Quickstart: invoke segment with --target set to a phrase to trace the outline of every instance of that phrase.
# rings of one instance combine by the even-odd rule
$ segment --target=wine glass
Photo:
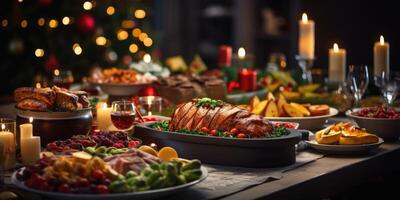
[[[112,101],[111,121],[115,127],[121,130],[129,130],[133,128],[136,113],[135,106],[132,102],[128,101],[114,101],[113,103]]]
[[[382,72],[380,76],[374,76],[375,84],[378,88],[380,88],[382,94],[385,101],[385,105],[387,106],[391,106],[393,102],[396,98],[398,94],[399,84],[399,79],[400,77],[391,75],[387,72]]]
[[[359,107],[360,105],[360,101],[365,92],[367,88],[369,83],[369,79],[368,68],[366,65],[350,65],[346,80],[346,83],[348,87],[354,98],[354,103],[353,107]]]

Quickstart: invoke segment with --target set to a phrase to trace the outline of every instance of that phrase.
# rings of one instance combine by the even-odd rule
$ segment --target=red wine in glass
[[[126,130],[132,128],[135,120],[135,114],[131,112],[125,113],[127,112],[114,112],[112,113],[111,114],[111,118],[112,122],[116,128],[123,130]]]

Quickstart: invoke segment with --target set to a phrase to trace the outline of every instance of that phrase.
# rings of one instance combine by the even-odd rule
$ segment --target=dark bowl
[[[296,130],[290,129],[290,135],[277,138],[250,138],[246,139],[230,138],[197,135],[193,135],[173,132],[156,130],[148,127],[155,122],[149,122],[136,125],[134,136],[143,140],[143,144],[155,143],[160,146],[170,146],[176,149],[180,157],[190,159],[198,159],[205,163],[212,164],[247,167],[277,167],[289,165],[295,163],[295,146],[301,139],[301,134]]]
[[[91,129],[92,122],[93,118],[92,115],[91,108],[89,108],[71,112],[44,112],[25,110],[20,109],[16,108],[17,114],[17,126],[25,123],[29,123],[29,118],[32,117],[33,119],[33,135],[41,137],[41,145],[44,146],[49,142],[61,139],[67,139],[74,135],[81,134],[86,135]],[[17,128],[17,141],[19,141],[19,128]]]

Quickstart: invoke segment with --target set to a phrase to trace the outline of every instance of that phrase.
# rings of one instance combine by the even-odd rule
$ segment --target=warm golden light
[[[136,18],[140,19],[145,18],[146,14],[147,13],[143,10],[141,9],[137,9],[139,10],[136,10],[134,14]]]
[[[28,21],[26,20],[22,20],[21,22],[21,26],[22,28],[26,28],[28,25]]]
[[[19,3],[22,3],[24,1],[22,0],[18,0]]]
[[[49,22],[49,27],[52,28],[57,28],[58,26],[58,21],[54,19],[51,19]]]
[[[138,46],[135,44],[131,44],[129,47],[129,51],[132,53],[136,53],[138,50]]]
[[[63,16],[62,22],[64,25],[68,25],[70,22],[70,18],[66,16],[64,18]]]
[[[136,28],[132,30],[132,35],[135,37],[139,37],[141,33],[141,30],[138,28]]]
[[[39,48],[35,50],[35,56],[38,57],[43,57],[44,55],[44,50],[40,48]]]
[[[108,6],[106,10],[106,13],[109,15],[113,15],[115,12],[115,8],[112,6]]]
[[[104,46],[106,44],[107,40],[105,37],[101,36],[100,36],[96,38],[96,44],[100,46]]]
[[[35,85],[36,88],[41,88],[41,83],[37,82]]]
[[[117,36],[118,40],[126,40],[128,37],[128,32],[124,30],[121,29],[117,31]]]
[[[7,27],[8,25],[8,20],[7,19],[3,19],[1,23],[3,27]]]
[[[29,123],[32,123],[33,121],[33,117],[29,117]]]
[[[149,38],[144,39],[143,43],[146,47],[150,47],[153,43],[153,40],[152,39],[148,37]]]
[[[125,29],[130,29],[134,27],[135,25],[134,21],[130,20],[123,20],[121,24],[121,27]]]
[[[85,3],[84,1],[83,8],[86,10],[91,10],[93,8],[93,4],[91,2],[87,1]]]
[[[139,36],[139,40],[142,41],[144,41],[148,36],[146,33],[142,32]]]
[[[302,21],[303,23],[307,23],[308,21],[308,17],[306,13],[303,13],[302,16]]]
[[[78,55],[82,54],[82,50],[83,51],[81,47],[78,43],[75,43],[73,46],[73,50],[76,55]]]
[[[38,19],[38,25],[40,26],[44,26],[45,24],[45,19],[41,17],[41,18]]]
[[[380,45],[384,45],[385,41],[384,42],[384,38],[381,34],[380,39]]]
[[[150,63],[151,61],[151,57],[147,52],[143,57],[143,61],[146,63]]]
[[[60,72],[58,69],[55,69],[54,71],[54,75],[57,76],[59,76]]]
[[[244,48],[242,47],[241,46],[238,50],[238,58],[240,59],[244,59],[246,55],[246,52]]]
[[[334,52],[339,52],[339,48],[337,43],[334,43],[333,48]]]
[[[1,130],[4,131],[5,129],[5,124],[1,124]]]

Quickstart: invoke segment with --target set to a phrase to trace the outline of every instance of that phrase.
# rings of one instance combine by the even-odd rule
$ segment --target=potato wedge
[[[275,96],[271,93],[273,92],[268,92],[267,97],[266,95],[266,100],[271,101],[275,101]]]
[[[260,115],[264,114],[268,101],[266,100],[264,100],[262,101],[256,105],[252,111],[252,113]]]
[[[293,106],[290,104],[284,104],[283,106],[284,110],[288,116],[293,117],[304,117],[303,113],[301,112]]]
[[[249,110],[250,112],[254,110],[255,106],[260,103],[260,100],[258,96],[253,96],[250,101],[249,108]]]
[[[291,102],[290,105],[291,105],[297,109],[305,116],[310,116],[311,114],[307,108],[297,103]]]
[[[266,106],[265,116],[268,117],[279,117],[279,113],[277,103],[276,105],[275,101],[268,101],[267,108]]]
[[[278,99],[276,101],[278,108],[278,110],[279,116],[284,117],[282,116],[286,116],[286,114],[283,108],[283,105],[286,104],[287,104],[286,98],[281,94],[279,94]]]

